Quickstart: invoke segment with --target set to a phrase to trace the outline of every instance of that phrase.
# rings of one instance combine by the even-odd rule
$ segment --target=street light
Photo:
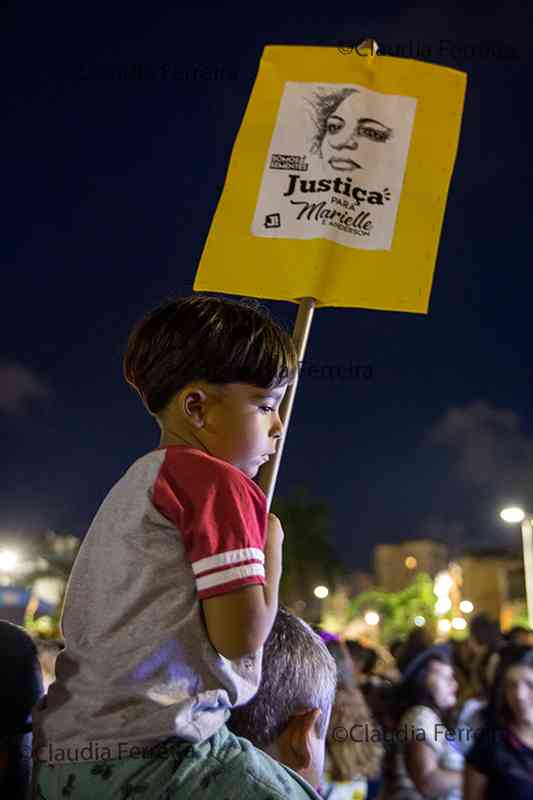
[[[516,506],[503,509],[500,513],[500,517],[509,524],[521,522],[524,567],[528,621],[529,628],[533,627],[533,540],[533,515]]]
[[[522,522],[526,515],[524,511],[519,507],[509,507],[504,509],[500,512],[500,516],[505,522],[510,523],[515,523]]]
[[[326,598],[328,596],[329,592],[328,588],[325,586],[320,585],[320,586],[315,587],[314,592],[314,594],[317,598],[322,599]]]
[[[7,549],[0,551],[0,571],[8,573],[12,571],[17,564],[19,560],[19,554],[15,551]]]

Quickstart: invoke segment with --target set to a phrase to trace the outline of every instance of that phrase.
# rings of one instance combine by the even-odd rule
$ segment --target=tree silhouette
[[[313,588],[321,583],[331,588],[347,573],[337,556],[332,541],[332,517],[329,509],[324,503],[312,500],[307,485],[300,485],[287,497],[275,497],[272,504],[272,512],[280,518],[285,534],[283,549],[283,571],[280,589],[280,599],[285,605],[294,608],[297,601],[304,601],[308,607],[314,603]]]

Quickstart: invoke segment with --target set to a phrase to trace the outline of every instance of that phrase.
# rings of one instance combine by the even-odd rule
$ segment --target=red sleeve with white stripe
[[[204,599],[234,591],[248,585],[265,583],[264,550],[266,537],[267,503],[265,494],[251,479],[235,467],[196,449],[181,447],[170,447],[165,450],[165,457],[154,486],[152,502],[160,513],[176,525],[182,535],[186,552],[193,569],[199,598]]]

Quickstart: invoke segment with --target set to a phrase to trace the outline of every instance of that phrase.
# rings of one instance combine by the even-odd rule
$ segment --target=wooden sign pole
[[[271,502],[275,487],[278,472],[287,432],[299,378],[300,366],[304,359],[310,329],[316,304],[315,297],[301,298],[292,336],[298,355],[298,370],[293,383],[289,385],[280,408],[280,415],[283,425],[283,431],[275,455],[260,469],[257,481],[267,496],[267,508],[270,509]]]

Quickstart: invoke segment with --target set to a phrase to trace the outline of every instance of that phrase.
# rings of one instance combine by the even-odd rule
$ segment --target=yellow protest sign
[[[317,306],[353,307],[426,313],[449,185],[457,148],[467,75],[456,70],[412,60],[376,55],[343,55],[336,47],[266,46],[255,83],[233,150],[225,184],[206,242],[193,289],[298,302],[301,297],[315,297]]]

